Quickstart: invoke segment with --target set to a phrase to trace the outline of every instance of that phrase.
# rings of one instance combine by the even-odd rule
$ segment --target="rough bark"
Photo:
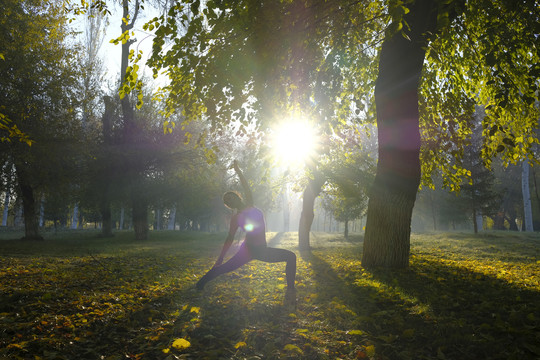
[[[379,73],[375,90],[375,96],[377,115],[379,154],[376,177],[371,192],[369,201],[362,263],[364,267],[379,267],[403,268],[409,265],[410,231],[412,212],[420,180],[420,163],[419,159],[420,145],[418,100],[418,87],[425,56],[426,34],[435,30],[437,14],[437,3],[430,0],[423,0],[414,2],[404,19],[411,28],[407,31],[408,39],[399,32],[385,40],[382,46],[379,63]]]

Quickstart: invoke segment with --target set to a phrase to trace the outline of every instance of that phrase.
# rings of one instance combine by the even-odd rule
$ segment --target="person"
[[[271,263],[280,262],[286,262],[286,279],[287,283],[286,300],[290,301],[295,297],[296,255],[291,251],[284,249],[268,247],[266,241],[266,232],[264,216],[261,210],[254,207],[252,194],[248,184],[238,165],[236,159],[233,163],[233,167],[240,180],[245,193],[245,199],[243,199],[239,193],[232,191],[226,192],[223,196],[223,202],[227,207],[236,211],[231,219],[229,231],[220,254],[214,265],[196,284],[197,289],[202,290],[207,283],[220,275],[233,271],[253,260],[258,260]],[[223,263],[224,258],[233,241],[238,228],[243,229],[246,234],[244,240],[236,254],[230,258],[227,262]]]

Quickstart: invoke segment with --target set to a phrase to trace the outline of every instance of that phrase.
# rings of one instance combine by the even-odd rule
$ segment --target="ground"
[[[268,233],[269,245],[287,248],[298,254],[297,306],[285,303],[285,264],[267,264],[255,261],[236,271],[213,280],[202,292],[194,289],[195,282],[212,266],[226,235],[171,232],[152,232],[148,241],[134,241],[132,232],[121,232],[111,239],[100,239],[91,231],[46,234],[44,242],[0,241],[0,359],[376,359],[539,359],[540,350],[540,235],[502,232],[480,234],[456,233],[413,234],[412,238],[410,268],[399,271],[382,270],[368,271],[361,267],[362,236],[358,234],[346,242],[340,234],[316,233],[312,235],[313,250],[308,254],[297,251],[297,233]],[[13,238],[13,233],[1,232],[0,237]]]

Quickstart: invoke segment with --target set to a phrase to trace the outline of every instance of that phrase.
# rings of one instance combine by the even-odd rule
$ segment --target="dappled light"
[[[413,235],[411,264],[408,270],[364,270],[360,264],[362,236],[346,241],[340,234],[314,233],[312,251],[298,253],[297,306],[285,304],[285,273],[282,265],[254,261],[209,283],[204,291],[196,291],[194,285],[215,258],[222,235],[154,233],[150,242],[142,244],[123,232],[114,241],[91,238],[88,233],[70,233],[47,239],[49,246],[28,247],[16,241],[0,241],[1,259],[0,280],[2,285],[0,323],[4,329],[0,336],[0,357],[21,358],[36,357],[62,359],[145,359],[164,358],[208,359],[283,358],[308,359],[452,359],[505,358],[534,359],[539,356],[535,331],[539,325],[540,266],[536,257],[537,236],[477,236],[466,234]],[[268,233],[268,244],[296,251],[297,233]]]

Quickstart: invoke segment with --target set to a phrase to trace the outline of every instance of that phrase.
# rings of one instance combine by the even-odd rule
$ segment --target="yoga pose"
[[[203,289],[206,283],[220,275],[234,270],[244,265],[254,259],[270,263],[279,262],[286,262],[287,298],[294,296],[295,288],[296,262],[296,255],[289,250],[267,247],[265,229],[265,223],[263,214],[260,210],[253,206],[253,198],[247,182],[238,166],[235,160],[233,166],[245,191],[245,200],[236,192],[230,191],[224,194],[223,199],[225,205],[230,208],[236,211],[231,220],[229,232],[222,249],[221,253],[212,269],[207,272],[198,282],[196,286],[199,289]],[[237,253],[223,264],[224,257],[232,243],[236,232],[239,227],[243,229],[246,233],[245,240],[241,245]]]

